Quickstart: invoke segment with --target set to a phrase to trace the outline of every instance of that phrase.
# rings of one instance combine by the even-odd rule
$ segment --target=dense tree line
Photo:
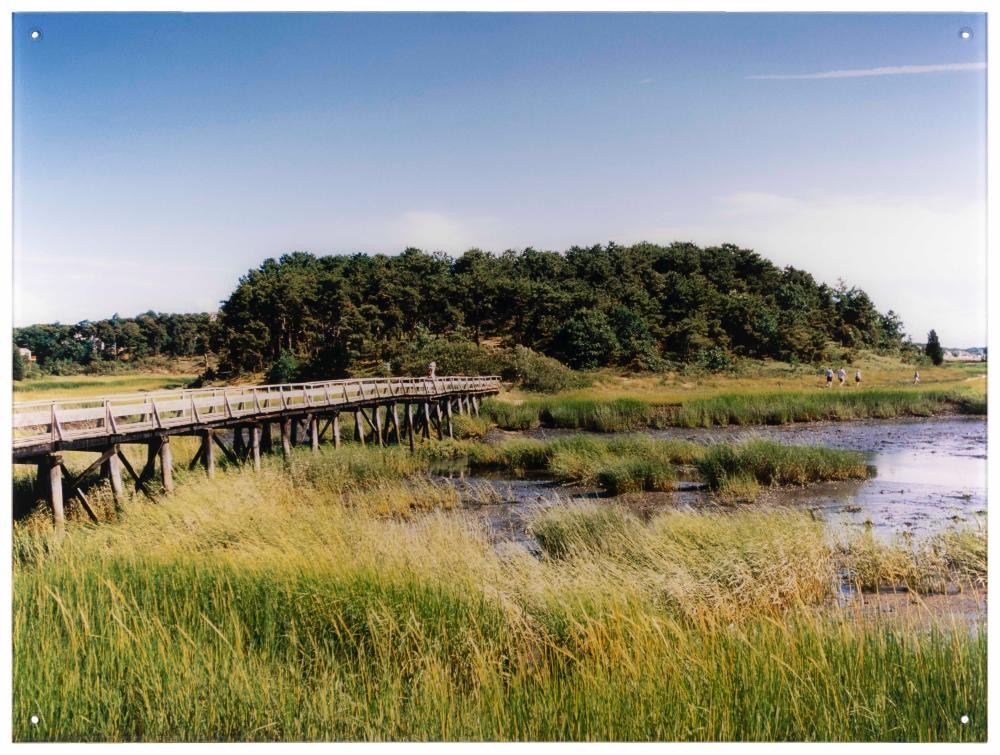
[[[334,377],[366,365],[400,363],[400,356],[418,339],[433,334],[479,342],[500,338],[505,345],[526,347],[582,369],[614,364],[652,370],[668,362],[698,363],[711,368],[725,367],[736,356],[812,362],[820,358],[828,341],[850,348],[892,349],[901,346],[903,324],[893,312],[880,313],[865,292],[840,282],[835,288],[817,282],[809,273],[792,267],[780,268],[755,252],[732,245],[702,248],[690,243],[622,246],[611,243],[557,253],[529,249],[494,254],[473,248],[456,259],[411,248],[398,255],[315,256],[301,251],[270,260],[243,276],[221,310],[211,339],[224,373],[266,370],[283,359],[294,358],[302,376]]]
[[[96,321],[83,321],[76,324],[38,324],[14,329],[13,335],[16,346],[29,348],[41,369],[50,372],[70,371],[84,367],[98,367],[103,364],[133,362],[149,357],[184,357],[204,355],[209,347],[212,316],[206,313],[194,314],[164,314],[150,311],[132,318],[121,318],[117,314],[108,319]]]

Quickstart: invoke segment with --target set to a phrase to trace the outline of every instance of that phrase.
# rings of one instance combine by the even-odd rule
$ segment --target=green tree
[[[936,331],[932,329],[927,336],[927,342],[924,349],[925,353],[932,361],[934,365],[941,365],[944,360],[944,351],[941,345]]]
[[[555,347],[558,358],[576,369],[591,369],[608,363],[614,359],[620,348],[616,335],[606,315],[598,310],[586,309],[580,311],[566,322],[555,337]]]
[[[24,379],[25,375],[25,370],[19,347],[15,344],[13,347],[12,364],[12,379],[15,381],[20,381]]]

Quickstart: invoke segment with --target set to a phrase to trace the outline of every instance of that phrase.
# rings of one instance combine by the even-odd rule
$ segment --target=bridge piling
[[[282,455],[285,459],[289,458],[291,453],[292,437],[293,430],[291,426],[293,422],[288,418],[282,418],[279,424],[281,440]]]
[[[39,465],[40,471],[44,470],[47,475],[48,485],[47,495],[53,514],[53,523],[57,532],[62,533],[65,528],[65,520],[62,477],[63,473],[62,467],[63,461],[61,454],[49,454],[45,459],[44,463]]]
[[[109,446],[109,450],[114,451],[103,463],[101,469],[101,476],[107,478],[110,482],[113,496],[116,501],[120,501],[123,495],[124,489],[121,474],[121,466],[117,455],[119,450],[116,445]]]
[[[207,429],[202,432],[202,462],[206,471],[207,477],[213,478],[215,473],[215,448],[213,436],[214,432],[212,429]]]
[[[311,445],[311,449],[314,453],[319,451],[319,437],[318,420],[316,415],[308,415],[308,421]]]
[[[166,493],[172,493],[174,489],[172,471],[172,453],[168,435],[164,435],[161,440],[159,451],[163,486]]]

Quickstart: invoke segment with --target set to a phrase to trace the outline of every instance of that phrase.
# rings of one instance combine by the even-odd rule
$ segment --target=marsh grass
[[[646,428],[769,425],[826,420],[883,419],[907,416],[925,417],[948,412],[970,414],[986,414],[986,397],[967,387],[900,388],[763,391],[734,393],[682,399],[668,405],[637,398],[600,399],[596,398],[556,397],[526,400],[516,405],[500,400],[491,400],[490,417],[502,429],[528,429],[539,424],[546,427],[590,430],[597,432],[628,432]],[[505,411],[516,415],[516,419],[508,419]]]
[[[877,539],[870,531],[863,533],[841,546],[840,560],[848,582],[858,591],[871,592],[882,590],[905,591],[921,594],[933,594],[985,588],[987,581],[987,539],[985,529],[964,528],[940,533],[926,540],[916,543],[904,542],[897,539],[887,542]]]
[[[670,513],[645,523],[610,505],[551,511],[533,525],[545,539],[545,558],[497,554],[483,531],[463,518],[432,511],[407,519],[381,515],[368,498],[391,482],[352,479],[349,465],[339,495],[303,468],[295,478],[276,464],[255,475],[232,469],[184,487],[159,503],[130,505],[118,523],[97,528],[73,525],[58,546],[24,522],[15,527],[15,542],[47,543],[13,566],[13,728],[16,741],[563,740],[984,740],[986,735],[986,633],[941,623],[919,632],[891,623],[874,624],[822,608],[835,574],[818,525],[800,513],[757,511],[735,515]],[[388,479],[401,468],[389,458],[381,475]]]
[[[710,488],[732,492],[740,490],[751,491],[753,482],[766,486],[779,485],[803,485],[826,480],[864,479],[870,475],[870,469],[864,454],[860,452],[811,446],[788,446],[764,439],[752,439],[738,444],[715,444],[707,447],[703,456],[694,463],[702,477]]]
[[[493,398],[486,398],[481,405],[481,416],[487,419],[502,429],[524,431],[538,427],[540,422],[537,409],[534,405],[519,404]]]

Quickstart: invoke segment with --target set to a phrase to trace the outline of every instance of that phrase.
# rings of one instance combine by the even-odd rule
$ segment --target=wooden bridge
[[[38,465],[37,485],[51,503],[56,528],[62,528],[64,520],[63,496],[76,496],[92,520],[97,520],[80,486],[84,477],[99,467],[117,497],[123,493],[121,466],[126,469],[137,489],[152,498],[147,483],[155,476],[157,459],[164,492],[173,491],[171,436],[198,435],[201,444],[189,467],[203,466],[208,476],[214,475],[216,446],[235,464],[251,464],[259,471],[261,455],[273,450],[272,426],[278,426],[280,451],[287,456],[298,441],[300,429],[315,452],[325,438],[337,449],[341,444],[341,412],[353,413],[355,439],[361,444],[415,444],[415,435],[453,437],[453,412],[479,414],[479,398],[500,392],[499,376],[338,380],[310,383],[175,390],[62,400],[25,402],[13,404],[13,463]],[[63,463],[63,451],[89,451],[98,455],[82,473],[72,477]],[[121,449],[127,443],[147,446],[145,467],[137,473]]]

